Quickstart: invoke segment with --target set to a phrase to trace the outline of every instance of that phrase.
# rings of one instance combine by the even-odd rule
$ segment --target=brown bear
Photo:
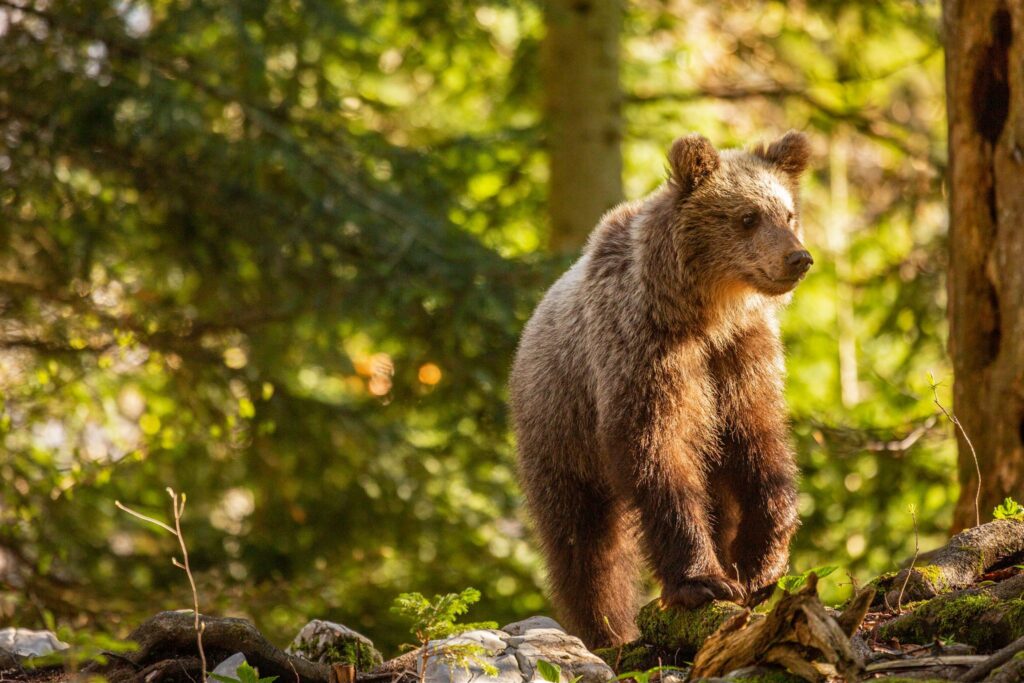
[[[693,607],[717,598],[740,602],[769,590],[787,567],[789,542],[796,527],[796,467],[790,446],[783,392],[784,363],[776,314],[813,261],[800,239],[798,183],[810,155],[805,135],[792,131],[766,147],[718,152],[699,134],[680,138],[670,147],[668,181],[645,198],[615,207],[597,225],[580,259],[549,290],[525,328],[511,374],[510,387],[522,487],[547,563],[551,595],[564,624],[592,647],[623,643],[636,635],[634,619],[640,596],[640,558],[644,557],[661,584],[664,604]]]

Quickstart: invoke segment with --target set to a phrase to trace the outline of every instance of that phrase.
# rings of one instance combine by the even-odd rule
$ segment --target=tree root
[[[922,604],[912,605],[914,609],[880,626],[877,637],[883,640],[895,639],[902,643],[928,644],[938,638],[949,638],[986,650],[1002,647],[1024,634],[1024,573],[996,584],[981,585],[936,597]]]
[[[189,611],[161,612],[135,629],[127,638],[138,644],[138,650],[104,665],[91,665],[85,672],[101,674],[112,683],[155,683],[159,681],[195,681],[195,659],[198,655],[193,613]],[[236,652],[242,652],[250,664],[259,670],[261,676],[278,676],[281,683],[329,683],[329,667],[289,655],[268,642],[250,622],[241,619],[204,617],[203,644],[211,664]]]
[[[876,606],[895,608],[898,602],[904,603],[929,599],[945,593],[967,588],[989,569],[1001,563],[1005,563],[1018,556],[1024,556],[1024,522],[1009,520],[996,520],[964,531],[954,536],[942,547],[920,556],[928,563],[875,579],[874,583],[879,590],[879,598]]]

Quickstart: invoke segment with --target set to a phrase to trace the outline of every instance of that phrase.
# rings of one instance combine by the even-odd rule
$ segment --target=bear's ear
[[[676,139],[670,149],[668,155],[670,182],[680,189],[684,197],[688,196],[718,168],[720,161],[719,154],[707,139],[698,134],[692,134]]]
[[[778,140],[765,147],[761,145],[753,150],[753,154],[770,163],[794,178],[798,178],[808,165],[811,151],[808,137],[803,133],[791,130]]]

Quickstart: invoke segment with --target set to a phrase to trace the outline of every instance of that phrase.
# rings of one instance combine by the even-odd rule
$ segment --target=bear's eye
[[[794,212],[789,212],[788,216],[787,217],[787,222],[789,225],[793,225],[796,221],[796,216]]]
[[[748,212],[742,216],[741,221],[742,225],[746,228],[752,228],[758,223],[759,219],[759,214],[756,212]]]

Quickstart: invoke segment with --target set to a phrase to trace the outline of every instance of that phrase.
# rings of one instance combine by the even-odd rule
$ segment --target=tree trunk
[[[549,208],[551,249],[557,252],[568,252],[580,246],[604,212],[622,200],[622,159],[620,146],[622,137],[621,95],[619,83],[619,36],[622,18],[622,3],[618,0],[550,0],[547,4],[547,33],[543,47],[543,73],[550,159]]]
[[[1016,0],[944,0],[950,168],[949,293],[950,349],[954,370],[954,411],[977,453],[981,471],[981,519],[1005,496],[1024,497],[1024,226],[1024,4]],[[954,531],[975,524],[974,502],[978,484],[972,452],[962,434],[958,433],[961,493],[954,515]]]

